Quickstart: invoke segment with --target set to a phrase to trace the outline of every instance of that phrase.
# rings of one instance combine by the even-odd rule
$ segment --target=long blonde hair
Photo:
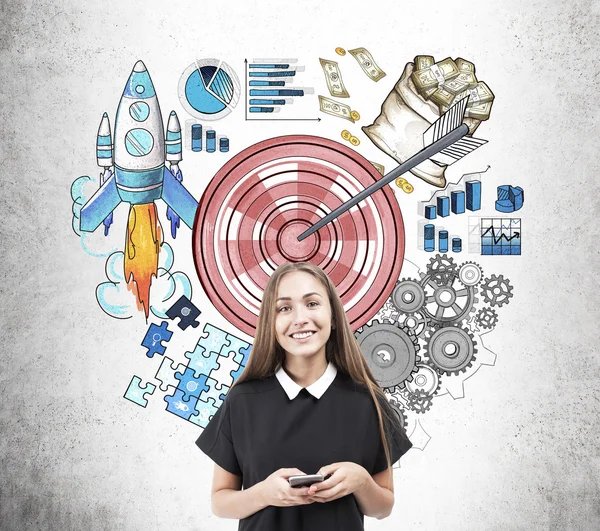
[[[288,273],[298,271],[309,273],[318,279],[326,289],[332,311],[332,322],[335,326],[326,344],[326,359],[358,383],[366,386],[374,402],[378,417],[379,429],[385,452],[389,473],[388,481],[392,481],[391,460],[384,420],[391,424],[393,430],[404,431],[396,414],[386,398],[383,390],[374,378],[362,353],[346,317],[342,302],[334,285],[325,272],[319,267],[308,262],[287,263],[279,266],[270,277],[264,290],[255,338],[245,369],[231,387],[246,381],[266,378],[273,375],[285,359],[285,353],[277,341],[275,328],[276,306],[276,299],[281,278]]]

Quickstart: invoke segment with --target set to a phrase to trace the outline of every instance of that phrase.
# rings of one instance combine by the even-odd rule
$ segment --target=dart
[[[430,126],[423,134],[424,148],[403,163],[392,170],[386,175],[341,205],[298,236],[297,240],[301,241],[320,229],[357,204],[370,196],[375,192],[418,165],[428,159],[434,162],[449,165],[455,162],[487,142],[488,141],[466,136],[469,130],[468,126],[462,123],[469,98],[468,96],[459,101]]]

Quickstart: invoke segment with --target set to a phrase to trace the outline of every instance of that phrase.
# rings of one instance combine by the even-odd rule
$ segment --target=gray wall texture
[[[599,3],[591,1],[391,2],[326,1],[282,2],[105,1],[92,3],[18,0],[1,4],[0,46],[1,272],[0,451],[0,529],[161,529],[234,530],[238,522],[218,519],[210,512],[211,461],[192,444],[201,429],[166,412],[158,389],[145,410],[122,398],[132,373],[147,379],[154,373],[139,344],[147,326],[140,316],[120,321],[106,316],[95,302],[95,287],[104,280],[104,260],[86,254],[71,227],[70,185],[80,175],[96,175],[95,134],[104,110],[113,118],[126,79],[138,58],[147,63],[165,116],[171,108],[187,119],[177,99],[177,83],[184,68],[198,56],[225,59],[242,76],[245,57],[297,57],[306,68],[306,80],[326,95],[317,57],[335,58],[334,47],[367,47],[389,75],[377,85],[361,75],[346,80],[360,114],[373,118],[406,63],[419,54],[468,58],[496,95],[492,117],[478,132],[490,142],[453,171],[451,178],[492,166],[483,179],[492,205],[497,184],[514,184],[525,188],[526,204],[522,210],[524,250],[521,257],[464,257],[481,263],[486,272],[506,275],[514,286],[514,298],[500,312],[498,327],[486,337],[486,346],[498,355],[494,366],[483,367],[465,383],[464,399],[439,398],[421,421],[431,439],[423,450],[410,450],[395,473],[395,507],[389,519],[366,521],[366,529],[475,530],[600,530],[600,488],[598,306],[598,252],[596,229],[600,189],[597,149],[599,113],[597,100]],[[333,117],[317,122],[246,123],[241,108],[213,126],[231,137],[231,155],[260,140],[282,134],[305,133],[337,138],[345,126]],[[174,246],[177,269],[189,273],[204,319],[236,333],[209,304],[194,274],[190,230],[182,230]],[[432,188],[413,177],[415,192],[411,196],[397,192],[407,228],[407,258],[423,266],[430,257],[416,248],[416,202],[427,198]],[[187,156],[181,167],[196,198],[227,157]],[[359,151],[372,160],[392,165],[364,136]]]

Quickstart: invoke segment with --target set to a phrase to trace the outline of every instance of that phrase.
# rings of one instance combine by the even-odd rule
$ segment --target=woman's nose
[[[304,308],[296,308],[294,311],[294,322],[297,323],[303,323],[307,321],[307,316],[306,312]]]

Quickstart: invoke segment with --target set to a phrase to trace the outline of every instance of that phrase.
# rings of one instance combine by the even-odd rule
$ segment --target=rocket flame
[[[152,278],[157,276],[159,254],[162,241],[162,231],[159,221],[156,205],[152,203],[132,205],[129,214],[126,238],[124,267],[125,271],[125,277],[128,287],[135,295],[139,311],[143,309],[147,319],[149,314],[150,289]]]

